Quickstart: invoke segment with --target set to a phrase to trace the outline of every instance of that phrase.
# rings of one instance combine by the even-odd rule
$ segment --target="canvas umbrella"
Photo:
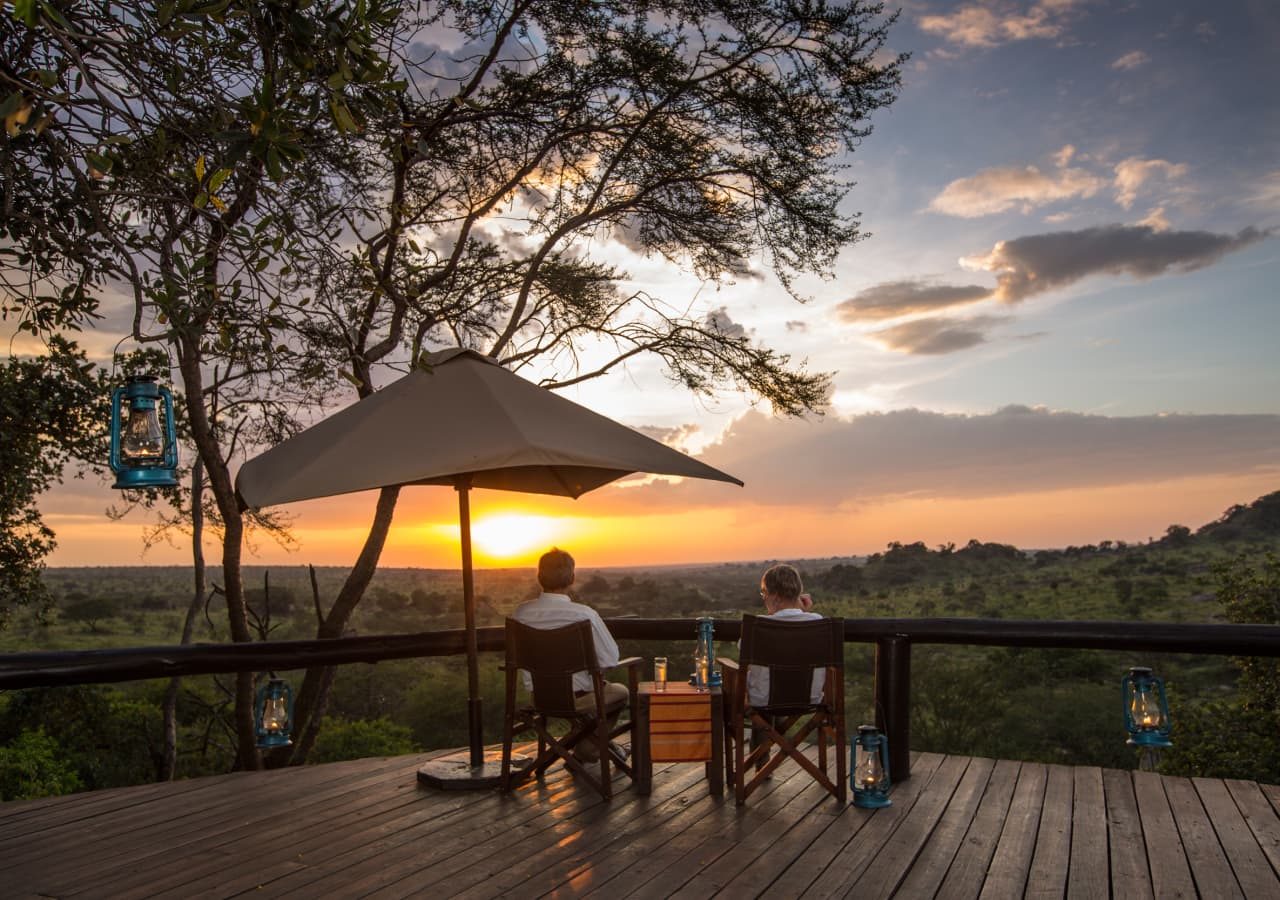
[[[255,508],[390,486],[447,485],[458,491],[468,676],[469,757],[457,777],[461,783],[492,781],[484,763],[470,535],[469,492],[473,487],[575,497],[630,474],[647,473],[716,480],[742,485],[741,481],[522,378],[480,353],[456,348],[428,355],[423,365],[389,385],[243,464],[235,482],[242,504]]]

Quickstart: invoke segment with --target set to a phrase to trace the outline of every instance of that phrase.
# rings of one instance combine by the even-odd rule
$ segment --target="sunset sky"
[[[1199,527],[1229,506],[1280,489],[1280,52],[1280,5],[1270,0],[1104,2],[1077,0],[953,3],[911,1],[891,33],[892,49],[911,52],[900,99],[873,120],[875,131],[849,161],[858,184],[847,200],[872,236],[842,256],[834,280],[802,283],[810,302],[798,306],[767,274],[710,287],[618,245],[597,250],[629,270],[636,286],[716,315],[818,370],[836,373],[832,408],[822,419],[782,420],[732,394],[713,404],[692,400],[647,363],[565,395],[677,446],[746,481],[745,489],[718,483],[634,483],[600,489],[576,501],[480,491],[473,498],[478,565],[524,565],[553,541],[574,551],[583,567],[826,556],[872,553],[891,541],[1000,541],[1035,548],[1159,536],[1171,522]],[[114,524],[102,512],[115,498],[106,482],[72,482],[46,497],[41,506],[60,540],[52,565],[186,563],[188,546],[141,551],[141,514]],[[367,494],[290,505],[298,547],[288,552],[261,538],[247,563],[349,565],[357,553],[375,501]],[[456,496],[444,487],[405,489],[383,565],[449,567],[457,565]]]

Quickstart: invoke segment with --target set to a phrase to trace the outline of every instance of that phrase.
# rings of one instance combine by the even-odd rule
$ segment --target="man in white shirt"
[[[597,612],[586,605],[574,602],[565,592],[574,583],[576,563],[570,553],[554,548],[539,558],[537,576],[542,592],[536,599],[520,604],[511,617],[534,628],[552,629],[584,620],[590,621],[597,662],[602,668],[611,668],[619,663],[619,651],[615,641]],[[593,684],[589,674],[583,671],[575,674],[573,681],[577,708],[585,712],[594,710]],[[606,682],[604,700],[606,707],[628,698],[628,687],[614,682]],[[585,762],[598,759],[598,749],[589,738],[578,744],[576,755]],[[621,708],[609,716],[609,729],[613,728]],[[528,673],[523,673],[526,689],[531,688]]]
[[[803,592],[802,581],[798,571],[790,565],[780,564],[769,568],[762,576],[760,590],[769,618],[782,621],[800,621],[824,618],[819,614],[811,611],[812,598]],[[752,706],[764,706],[768,700],[770,682],[768,669],[760,666],[750,666],[747,673],[748,700]],[[819,668],[814,670],[811,691],[811,702],[821,703],[825,681],[826,670]]]

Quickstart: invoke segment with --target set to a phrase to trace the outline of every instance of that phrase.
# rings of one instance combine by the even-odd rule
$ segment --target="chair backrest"
[[[743,615],[738,664],[745,669],[749,665],[768,667],[770,673],[768,707],[808,707],[812,705],[811,694],[814,669],[833,667],[842,674],[844,665],[843,649],[844,625],[842,617],[794,621],[785,621],[752,615]]]
[[[508,617],[505,622],[506,667],[510,673],[522,668],[529,673],[532,681],[533,706],[543,714],[561,717],[571,717],[579,714],[574,702],[573,674],[581,671],[598,672],[590,621],[584,620],[553,629],[539,629]]]

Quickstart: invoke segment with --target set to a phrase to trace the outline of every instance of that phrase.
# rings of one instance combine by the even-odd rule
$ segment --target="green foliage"
[[[372,720],[348,720],[331,717],[326,717],[310,758],[310,762],[321,763],[380,756],[393,756],[416,752],[418,748],[408,727],[397,724],[385,717]]]
[[[84,789],[91,790],[148,782],[156,779],[160,733],[160,712],[153,703],[131,698],[114,689],[92,686],[32,689],[15,692],[0,715],[0,745],[14,746],[24,732],[41,731],[58,746],[58,756],[67,763]]]
[[[86,598],[69,604],[62,608],[62,616],[68,621],[85,623],[92,632],[98,632],[98,621],[116,616],[117,606],[112,602],[102,598]]]
[[[6,746],[0,746],[0,801],[31,799],[70,793],[80,789],[81,783],[71,762],[61,755],[58,742],[40,730],[24,730]]]
[[[29,605],[42,609],[50,599],[40,576],[45,558],[55,547],[55,534],[43,522],[36,504],[38,496],[62,478],[64,464],[73,459],[95,466],[106,460],[106,386],[76,344],[57,337],[50,339],[46,355],[28,359],[10,357],[0,369],[0,477],[0,631],[5,627],[14,608]]]
[[[1248,778],[1280,784],[1280,660],[1272,657],[1242,657],[1231,660],[1240,673],[1232,699],[1192,703],[1174,721],[1175,748],[1168,755],[1165,771],[1221,777]],[[1231,623],[1280,624],[1280,559],[1273,551],[1261,556],[1246,553],[1212,567],[1218,586],[1217,597]],[[1234,507],[1221,522],[1248,520],[1251,526],[1270,530],[1275,524],[1269,517],[1274,506],[1261,500],[1250,508]],[[1221,540],[1220,533],[1209,531],[1209,538]],[[1261,508],[1266,511],[1260,516],[1250,515]]]

